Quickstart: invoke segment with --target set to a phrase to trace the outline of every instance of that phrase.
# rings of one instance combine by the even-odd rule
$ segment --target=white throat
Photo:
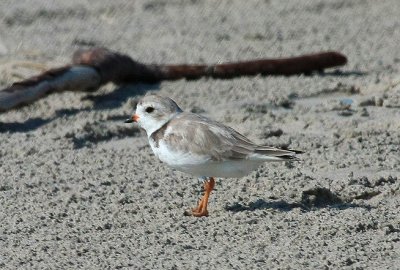
[[[172,114],[169,118],[160,120],[158,118],[157,120],[152,118],[144,119],[145,123],[143,126],[143,124],[141,125],[146,131],[148,137],[150,137],[153,133],[161,128],[172,119],[181,112],[177,112],[177,113]]]

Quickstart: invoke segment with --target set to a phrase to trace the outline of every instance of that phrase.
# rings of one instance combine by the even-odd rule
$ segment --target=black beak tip
[[[126,123],[133,123],[133,120],[131,119],[127,119],[123,122]]]

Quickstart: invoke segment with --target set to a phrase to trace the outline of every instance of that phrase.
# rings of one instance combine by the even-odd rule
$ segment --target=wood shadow
[[[52,119],[32,118],[23,122],[15,122],[1,123],[0,121],[0,133],[4,133],[8,132],[12,133],[23,132],[28,132],[34,130],[43,126],[52,121]]]
[[[32,118],[23,122],[16,122],[0,123],[0,133],[4,133],[8,132],[12,133],[33,131],[61,117],[72,116],[84,111],[110,109],[118,108],[131,97],[142,95],[151,90],[160,90],[160,84],[130,84],[118,87],[110,93],[102,95],[88,95],[83,98],[83,100],[89,100],[93,101],[93,107],[77,109],[76,108],[62,109],[56,111],[54,116],[48,119],[38,118]],[[124,120],[127,116],[115,116],[114,119],[108,119],[111,120]],[[133,111],[136,108],[132,108]]]
[[[333,77],[353,77],[351,76],[358,77],[366,76],[370,73],[366,72],[360,71],[355,70],[351,71],[333,70],[335,71],[322,71],[315,73],[319,76],[324,77],[332,76]]]
[[[143,95],[149,91],[156,90],[160,90],[160,83],[156,84],[132,84],[122,85],[113,90],[112,92],[101,95],[88,95],[83,98],[83,100],[89,100],[93,102],[95,110],[110,109],[118,108],[131,97],[141,95]]]

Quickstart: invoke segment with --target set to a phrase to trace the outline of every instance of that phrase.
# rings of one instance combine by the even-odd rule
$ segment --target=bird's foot
[[[204,209],[200,211],[199,212],[197,208],[193,209],[192,210],[192,216],[199,217],[208,216],[208,212],[207,209]]]
[[[199,202],[197,207],[192,209],[191,214],[193,216],[197,217],[208,216],[208,212],[207,208],[209,196],[215,185],[215,181],[213,177],[210,177],[209,179],[204,182],[204,191],[205,191],[204,195],[200,201]],[[185,216],[186,215],[189,213],[185,212]]]

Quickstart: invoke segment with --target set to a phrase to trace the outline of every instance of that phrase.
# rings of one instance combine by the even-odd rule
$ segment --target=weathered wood
[[[47,72],[37,77],[32,78],[22,82],[16,83],[9,87],[0,91],[0,111],[5,111],[31,103],[49,94],[66,90],[83,91],[97,89],[100,85],[100,77],[97,71],[93,67],[85,66],[74,66],[70,67],[66,67],[47,71]]]
[[[325,52],[281,59],[265,59],[209,65],[159,65],[139,63],[128,56],[102,48],[93,48],[88,50],[79,50],[73,55],[73,65],[49,70],[39,75],[14,84],[0,92],[0,111],[6,111],[24,105],[29,104],[49,94],[66,90],[79,91],[93,91],[97,89],[103,84],[110,82],[118,84],[143,82],[148,83],[154,83],[165,80],[190,79],[197,79],[203,77],[222,78],[226,79],[241,76],[250,76],[259,74],[266,75],[290,75],[308,73],[346,64],[348,59],[342,54],[335,52]]]
[[[164,65],[144,64],[135,61],[128,56],[107,50],[103,48],[95,48],[84,51],[79,51],[74,54],[73,61],[74,64],[83,64],[93,66],[98,70],[102,77],[102,81],[106,82],[111,81],[115,83],[130,82],[146,82],[153,83],[165,80],[192,79],[197,79],[203,77],[209,77],[226,79],[241,76],[250,76],[259,74],[266,75],[291,75],[321,71],[325,69],[343,65],[347,63],[347,59],[344,55],[337,52],[324,52],[305,55],[294,57],[278,59],[266,59],[207,65],[189,65],[185,64],[179,65]]]

